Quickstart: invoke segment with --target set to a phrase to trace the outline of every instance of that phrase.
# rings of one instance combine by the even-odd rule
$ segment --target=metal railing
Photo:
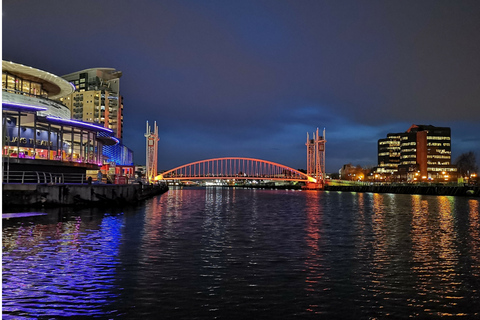
[[[47,184],[52,183],[56,184],[75,183],[88,183],[88,181],[85,174],[77,173],[56,173],[37,171],[4,171],[2,176],[3,180],[3,183],[35,184]]]

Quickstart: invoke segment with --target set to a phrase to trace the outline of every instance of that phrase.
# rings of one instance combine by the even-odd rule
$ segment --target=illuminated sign
[[[10,124],[7,121],[6,136],[4,136],[4,141],[5,145],[14,146],[20,145],[20,146],[28,148],[33,148],[33,147],[42,149],[55,148],[57,147],[57,133],[53,132],[50,133],[50,138],[48,131],[44,130],[37,130],[35,139],[34,132],[33,128],[20,128],[20,138],[18,135],[18,129],[13,120]],[[65,141],[63,144],[63,149],[66,150],[69,146]],[[61,148],[60,144],[58,147]]]
[[[37,146],[43,146],[48,147],[48,145],[53,146],[53,142],[52,141],[44,140],[36,140],[36,142],[33,138],[29,138],[21,137],[20,139],[17,137],[5,137],[5,144],[10,145],[16,145],[19,141],[19,144],[31,147],[32,146],[36,143]]]

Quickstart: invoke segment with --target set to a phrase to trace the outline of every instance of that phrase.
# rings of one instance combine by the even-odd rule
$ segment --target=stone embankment
[[[34,207],[41,206],[109,206],[133,204],[162,193],[168,191],[168,186],[161,184],[150,185],[142,184],[125,184],[121,185],[105,184],[3,184],[3,208],[18,206],[30,206]]]
[[[342,186],[337,186],[327,185],[324,190],[333,191],[362,192],[381,193],[415,194],[426,195],[437,195],[460,196],[469,196],[480,197],[480,186],[436,186],[434,185],[430,186],[408,185],[364,185]]]

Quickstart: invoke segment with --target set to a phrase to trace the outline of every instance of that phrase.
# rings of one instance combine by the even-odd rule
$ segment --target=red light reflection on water
[[[306,211],[307,215],[306,238],[306,242],[309,249],[307,257],[305,261],[306,271],[306,277],[305,281],[306,285],[306,291],[312,293],[318,290],[318,285],[324,275],[322,271],[322,265],[318,262],[322,261],[322,257],[320,249],[322,218],[322,209],[320,203],[320,193],[316,191],[306,191]],[[319,312],[319,305],[309,305],[306,310],[309,312]]]

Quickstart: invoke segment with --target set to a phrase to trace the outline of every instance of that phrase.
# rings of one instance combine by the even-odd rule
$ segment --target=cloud
[[[146,120],[159,122],[160,130],[160,163],[167,168],[187,162],[215,156],[241,155],[263,158],[299,168],[305,167],[305,133],[326,128],[327,146],[327,170],[335,171],[346,163],[372,165],[376,163],[376,142],[388,133],[404,131],[413,123],[452,126],[452,148],[454,153],[480,149],[477,132],[480,118],[480,42],[478,38],[480,1],[359,2],[355,1],[171,1],[86,1],[61,6],[55,1],[39,1],[7,2],[3,4],[3,53],[5,58],[60,75],[92,67],[112,67],[122,71],[121,92],[125,99],[124,142],[135,151],[135,161],[141,164],[145,160],[143,138]],[[85,16],[96,16],[85,25]],[[92,6],[96,8],[91,12],[84,9]],[[18,34],[25,35],[18,42]],[[32,28],[42,31],[32,33]]]

